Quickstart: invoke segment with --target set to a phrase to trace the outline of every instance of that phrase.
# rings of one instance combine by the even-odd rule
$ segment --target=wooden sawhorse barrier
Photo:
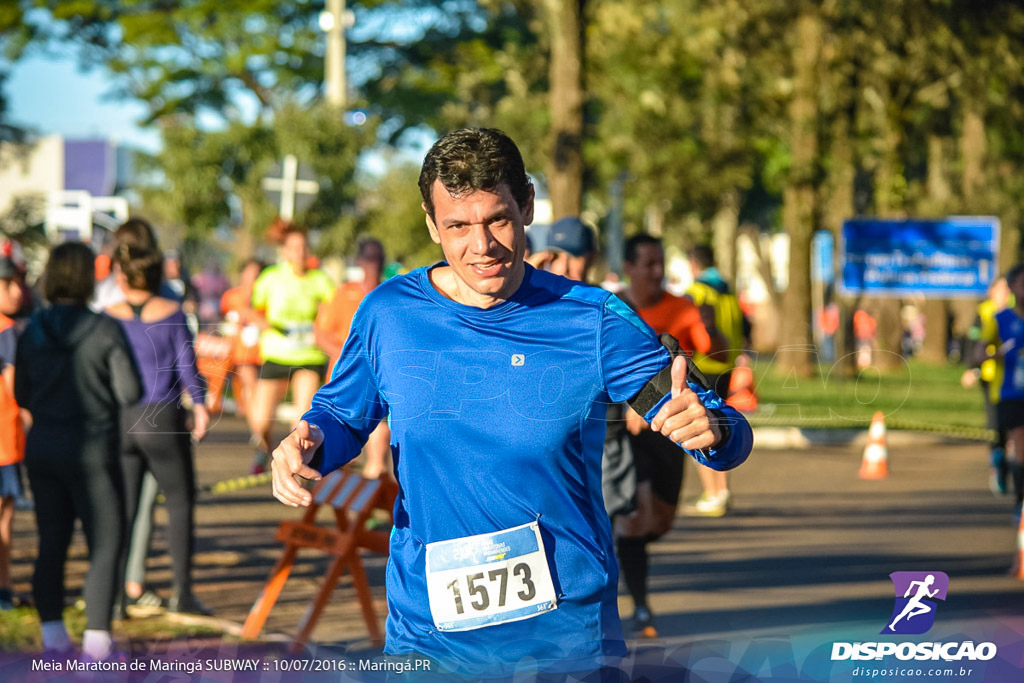
[[[377,647],[383,646],[384,640],[373,604],[369,586],[358,550],[365,549],[385,555],[389,553],[389,532],[366,529],[366,523],[375,508],[392,512],[397,492],[397,484],[389,479],[370,480],[352,472],[337,470],[323,478],[314,489],[312,501],[299,522],[285,521],[280,524],[276,539],[285,543],[285,548],[261,594],[251,609],[241,632],[243,638],[256,639],[286,582],[300,548],[317,548],[335,556],[334,560],[315,597],[299,625],[299,630],[292,644],[292,651],[299,651],[305,645],[344,571],[349,569],[371,641]],[[330,505],[336,514],[337,530],[319,526],[315,522],[317,513],[322,505]]]

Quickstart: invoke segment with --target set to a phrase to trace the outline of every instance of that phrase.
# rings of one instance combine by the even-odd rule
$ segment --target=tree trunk
[[[856,172],[850,133],[851,124],[849,112],[840,112],[834,121],[832,133],[830,154],[831,162],[826,195],[824,199],[824,223],[826,228],[832,231],[834,239],[833,265],[836,279],[841,280],[842,255],[841,251],[843,222],[855,215],[854,198],[854,185]],[[857,305],[854,297],[836,293],[835,297],[839,307],[840,324],[834,335],[836,358],[836,367],[842,375],[851,376],[857,374],[856,357],[856,345],[851,321]]]
[[[736,241],[739,219],[740,201],[738,192],[734,189],[725,193],[720,199],[719,208],[712,219],[713,248],[717,267],[724,280],[731,285],[735,285],[736,263]]]
[[[935,363],[944,363],[948,360],[949,332],[948,320],[949,312],[949,300],[929,297],[925,302],[924,313],[926,318],[924,343],[921,352],[921,359]],[[928,212],[937,217],[947,213],[952,193],[945,174],[945,140],[937,135],[930,135],[928,139],[928,166],[927,170]]]
[[[882,217],[895,218],[904,216],[906,185],[902,153],[903,136],[899,120],[900,112],[892,111],[893,105],[887,97],[884,107],[878,112],[881,117],[881,140],[883,147],[875,177],[874,195],[877,214]],[[903,327],[900,314],[901,300],[897,297],[870,297],[864,302],[872,311],[877,323],[875,344],[876,348],[873,359],[874,365],[882,369],[894,369],[903,364],[902,348]]]
[[[784,296],[783,319],[778,371],[782,375],[810,376],[812,370],[813,344],[811,329],[811,283],[810,272],[811,244],[815,223],[815,179],[818,154],[817,128],[818,120],[817,81],[816,77],[822,42],[822,22],[815,5],[805,4],[797,21],[795,47],[792,55],[794,70],[793,94],[790,109],[792,128],[792,164],[790,181],[783,193],[783,215],[786,229],[790,235],[789,280]]]
[[[584,92],[583,85],[583,7],[585,0],[546,0],[546,4],[551,43],[551,53],[549,66],[553,153],[548,175],[548,186],[554,220],[567,216],[579,216],[582,206],[582,188],[583,170],[582,149]]]
[[[974,109],[969,108],[965,111],[961,141],[961,150],[963,167],[962,184],[962,192],[966,210],[972,214],[985,208],[977,206],[981,189],[985,187],[985,178],[984,165],[986,150],[986,134],[984,121],[981,113]]]

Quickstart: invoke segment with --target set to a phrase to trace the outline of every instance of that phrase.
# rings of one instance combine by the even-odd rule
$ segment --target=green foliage
[[[361,218],[359,228],[361,233],[371,235],[381,240],[384,245],[389,261],[399,261],[409,269],[433,263],[443,258],[440,247],[432,242],[425,224],[425,217],[418,188],[419,165],[409,162],[397,162],[390,165],[386,174],[379,178],[366,178],[363,183],[365,190],[359,206]]]
[[[305,109],[294,105],[286,105],[271,122],[251,124],[232,122],[224,130],[203,131],[187,118],[174,120],[163,127],[163,149],[148,163],[153,181],[143,192],[146,207],[166,224],[178,227],[174,231],[187,243],[200,241],[219,227],[230,227],[230,195],[238,197],[242,204],[243,229],[260,238],[278,211],[269,203],[261,184],[273,164],[291,153],[312,167],[321,188],[311,208],[295,216],[295,222],[317,231],[325,230],[336,236],[333,246],[345,248],[354,236],[355,220],[351,209],[357,194],[355,174],[358,157],[375,136],[375,122],[355,127],[344,124],[339,113],[324,104]]]
[[[28,139],[28,132],[23,128],[12,124],[7,121],[7,101],[3,92],[3,87],[6,77],[6,73],[0,72],[0,144],[7,143],[22,144]]]
[[[585,4],[585,156],[586,205],[600,215],[608,208],[607,186],[625,170],[627,233],[658,224],[670,238],[706,239],[724,197],[739,197],[741,215],[780,230],[778,205],[795,186],[814,189],[812,220],[817,228],[839,182],[858,185],[849,212],[899,215],[934,209],[926,185],[928,139],[941,136],[950,150],[943,175],[952,180],[965,170],[959,144],[966,110],[978,110],[984,123],[983,181],[969,199],[955,180],[949,211],[998,212],[1008,229],[1018,224],[1024,194],[1024,7],[1010,0],[868,0],[795,3],[784,0],[591,0]],[[348,0],[357,26],[348,32],[349,74],[374,123],[352,130],[319,106],[324,40],[315,22],[323,0],[21,0],[0,6],[0,39],[6,52],[15,56],[34,40],[78,44],[84,64],[101,64],[116,76],[122,94],[148,103],[151,121],[159,121],[169,145],[157,159],[153,178],[167,185],[146,197],[196,239],[229,220],[228,196],[240,197],[245,228],[257,233],[273,215],[258,184],[269,165],[290,151],[315,167],[325,191],[301,221],[324,230],[324,249],[344,251],[365,230],[384,236],[393,252],[417,261],[434,252],[422,234],[411,170],[397,169],[357,189],[352,170],[375,133],[393,143],[408,129],[425,126],[440,131],[467,125],[500,126],[518,141],[532,173],[551,163],[548,67],[550,48],[545,3],[534,0]],[[814,71],[809,124],[817,142],[812,160],[796,154],[794,120],[798,14],[813,11],[822,28],[821,54]],[[59,22],[22,21],[29,6],[41,10]],[[211,113],[221,121],[217,127],[197,125]]]
[[[47,28],[42,38],[79,45],[84,64],[101,65],[116,76],[120,95],[137,99],[148,105],[150,123],[172,114],[211,115],[228,121],[246,118],[239,106],[239,93],[262,114],[268,114],[322,80],[323,40],[316,22],[323,3],[306,0],[287,2],[263,0],[34,0],[35,7],[46,10],[55,22],[37,23]]]

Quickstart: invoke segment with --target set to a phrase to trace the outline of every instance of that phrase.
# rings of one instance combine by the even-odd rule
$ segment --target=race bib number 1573
[[[435,626],[442,631],[462,631],[529,618],[557,608],[556,598],[538,524],[532,523],[497,532],[432,543],[426,546],[426,573],[429,603]]]

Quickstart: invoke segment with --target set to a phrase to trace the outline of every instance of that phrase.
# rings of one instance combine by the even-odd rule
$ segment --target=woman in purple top
[[[122,468],[125,476],[126,510],[130,521],[136,516],[143,473],[148,470],[152,472],[165,496],[169,519],[168,534],[173,573],[173,592],[167,607],[174,612],[208,612],[193,594],[191,574],[194,539],[195,482],[191,439],[198,441],[206,434],[210,416],[205,405],[205,384],[197,369],[192,337],[185,316],[177,302],[157,296],[163,273],[163,260],[160,251],[125,245],[120,247],[116,256],[120,265],[119,284],[125,294],[125,301],[107,309],[107,314],[119,320],[127,336],[143,381],[143,397],[139,403],[123,412],[124,434],[121,453]],[[181,405],[182,393],[192,396],[194,420]]]

